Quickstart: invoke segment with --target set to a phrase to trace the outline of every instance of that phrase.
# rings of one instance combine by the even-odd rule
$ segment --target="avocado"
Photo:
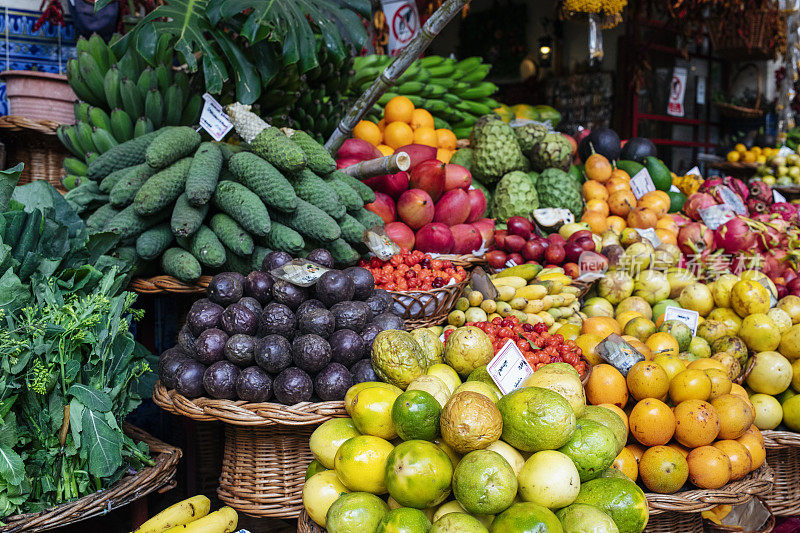
[[[269,274],[259,271],[253,271],[246,277],[244,285],[244,295],[255,298],[263,305],[267,304],[272,299],[272,287],[274,284],[274,278]]]
[[[263,370],[257,366],[250,366],[241,371],[236,382],[236,392],[240,400],[251,402],[266,402],[272,394],[272,378]]]
[[[220,320],[222,329],[229,335],[234,335],[239,333],[247,335],[254,335],[258,332],[259,316],[244,305],[239,303],[235,303],[228,306],[223,313]]]
[[[292,261],[291,255],[282,251],[273,251],[266,255],[262,263],[262,271],[268,273],[275,269],[280,267]]]
[[[246,307],[259,317],[263,309],[262,305],[256,298],[245,296],[239,300],[238,304]]]
[[[174,347],[163,352],[159,358],[158,365],[158,377],[167,389],[175,389],[177,379],[176,372],[177,368],[185,361],[190,359],[183,350],[178,347]]]
[[[387,312],[373,318],[372,323],[377,326],[383,331],[388,330],[404,330],[406,329],[404,320],[391,312]]]
[[[196,398],[204,395],[206,393],[203,382],[203,378],[206,366],[195,360],[191,359],[187,359],[177,366],[175,373],[175,390],[180,394],[190,399]]]
[[[311,308],[315,308],[326,309],[326,307],[321,301],[311,298],[306,300],[300,305],[296,311],[296,315],[300,316],[299,315],[304,312],[311,309]]]
[[[202,299],[194,303],[191,307],[187,315],[186,322],[192,333],[195,337],[201,334],[204,330],[216,327],[219,325],[220,318],[225,309],[221,306],[206,299]]]
[[[643,163],[646,157],[651,156],[656,156],[657,152],[655,144],[650,139],[639,137],[633,137],[626,142],[621,151],[620,158],[624,160],[629,160]]]
[[[370,323],[362,330],[361,335],[364,342],[365,351],[368,355],[371,351],[371,350],[375,337],[383,330],[380,326],[374,323]]]
[[[371,296],[375,288],[375,281],[371,272],[363,267],[354,266],[346,268],[343,272],[354,282],[355,289],[353,297],[355,300],[364,301]]]
[[[332,334],[328,339],[332,353],[332,361],[342,364],[348,367],[352,366],[359,360],[368,355],[366,349],[364,339],[355,331],[348,329],[340,329]]]
[[[256,339],[252,336],[244,334],[234,334],[227,340],[224,350],[224,354],[227,360],[243,368],[250,366],[254,364]]]
[[[326,309],[317,307],[306,310],[305,312],[297,314],[298,331],[304,334],[310,333],[318,335],[326,340],[334,332],[336,324],[334,314]]]
[[[371,361],[371,359],[367,358],[359,361],[350,368],[353,378],[353,383],[356,384],[364,382],[369,382],[380,381],[374,371]]]
[[[307,260],[328,268],[334,268],[334,260],[333,256],[329,250],[322,248],[317,248],[308,253],[306,257]]]
[[[177,339],[177,344],[185,353],[191,357],[194,357],[195,350],[194,349],[194,344],[196,340],[196,336],[192,333],[188,325],[189,324],[185,324],[179,331]]]
[[[620,139],[617,133],[613,129],[603,127],[594,129],[585,137],[581,141],[578,151],[580,157],[582,161],[586,161],[591,154],[595,153],[605,156],[610,161],[614,161],[620,158]]]
[[[281,335],[287,337],[292,335],[296,326],[296,319],[294,314],[288,306],[277,302],[273,302],[266,305],[263,310],[261,316],[259,334],[261,336],[273,334]]]
[[[215,275],[211,280],[207,288],[207,293],[209,300],[222,306],[226,306],[237,302],[243,295],[244,290],[243,283],[243,277],[230,272],[226,272]]]
[[[295,285],[283,280],[277,280],[273,286],[272,291],[273,301],[286,305],[293,310],[296,310],[302,302],[308,298],[308,289]]]
[[[209,365],[222,360],[224,357],[224,349],[228,339],[228,335],[223,331],[217,328],[212,328],[202,332],[197,338],[195,342],[195,357],[198,362]]]
[[[239,368],[235,365],[228,361],[218,361],[206,369],[203,376],[203,384],[208,394],[214,398],[221,399],[237,399],[236,385],[240,372]]]

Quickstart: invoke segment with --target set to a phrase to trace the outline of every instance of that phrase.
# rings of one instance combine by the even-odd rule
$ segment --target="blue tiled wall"
[[[66,16],[66,27],[55,26],[45,23],[34,33],[33,26],[40,15],[39,11],[0,8],[0,70],[34,70],[55,73],[59,73],[59,51],[58,34],[61,33],[61,65],[63,74],[68,59],[75,56],[76,35],[70,17]],[[0,80],[0,115],[7,115],[6,91],[5,84]]]

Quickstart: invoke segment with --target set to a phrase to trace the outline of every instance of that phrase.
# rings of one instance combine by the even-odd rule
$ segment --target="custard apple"
[[[525,167],[525,158],[520,149],[511,126],[499,120],[489,120],[478,129],[472,130],[475,135],[473,166],[471,172],[486,184],[494,183],[507,173],[516,170],[520,170]]]
[[[540,172],[548,168],[556,168],[565,171],[569,169],[573,157],[572,150],[572,144],[567,140],[565,136],[559,133],[548,133],[538,142],[533,147],[528,153],[530,159],[534,169]]]
[[[490,122],[497,121],[502,121],[497,114],[488,114],[480,117],[475,123],[469,137],[470,145],[473,146],[477,143],[479,138],[483,136],[486,127]]]
[[[453,164],[457,164],[463,166],[471,171],[473,165],[474,151],[470,148],[467,147],[459,149],[454,153],[449,162]]]
[[[548,129],[544,124],[536,123],[530,123],[513,129],[521,149],[522,151],[526,153],[532,149],[534,145],[542,139],[548,133]]]
[[[539,202],[534,179],[528,174],[521,171],[512,171],[504,176],[497,184],[492,202],[491,215],[498,220],[505,221],[511,217],[517,215],[528,218],[532,216],[534,210],[538,208]]]
[[[581,192],[575,181],[565,172],[554,168],[549,168],[542,172],[536,182],[536,188],[538,195],[540,208],[565,208],[571,211],[577,220],[580,218],[583,212],[583,202]]]

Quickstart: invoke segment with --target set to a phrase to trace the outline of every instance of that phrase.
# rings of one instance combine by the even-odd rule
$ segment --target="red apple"
[[[547,238],[549,240],[551,244],[555,244],[563,246],[566,242],[566,241],[563,236],[557,233],[552,233],[554,234],[550,234]]]
[[[385,229],[388,236],[399,246],[406,249],[411,250],[414,248],[415,236],[411,228],[402,222],[397,221],[386,224]]]
[[[563,246],[554,243],[550,246],[549,246],[545,252],[545,258],[547,262],[552,264],[559,265],[564,261],[565,257],[565,250]]]
[[[453,254],[469,254],[479,249],[482,243],[482,237],[478,230],[471,224],[458,224],[450,228],[454,238],[454,245],[452,251]]]
[[[500,250],[493,250],[486,253],[486,259],[489,264],[492,268],[499,269],[504,268],[507,258],[506,253]]]
[[[360,139],[351,138],[344,141],[344,142],[337,152],[336,156],[337,160],[344,158],[356,158],[359,162],[365,160],[377,158],[383,156],[377,148],[367,141]]]
[[[508,230],[510,234],[519,236],[528,241],[533,230],[533,226],[529,220],[521,216],[513,216],[507,220],[507,224]]]
[[[517,265],[520,265],[525,263],[525,262],[522,256],[518,253],[512,253],[507,256],[507,261],[511,261]]]
[[[531,240],[526,242],[521,251],[521,255],[528,261],[540,261],[544,254],[545,248],[540,241],[536,240]]]
[[[494,242],[494,231],[495,225],[494,220],[485,218],[479,220],[472,223],[480,233],[484,243],[485,241],[486,246],[491,246]]]
[[[487,211],[487,201],[483,192],[479,189],[471,189],[467,191],[470,201],[470,213],[467,219],[468,223],[477,221],[485,215]]]
[[[411,158],[410,170],[414,169],[418,164],[424,161],[436,159],[437,151],[435,147],[419,144],[410,144],[400,147],[394,151],[395,153],[404,152]]]
[[[445,164],[445,191],[448,191],[457,188],[468,190],[472,181],[471,172],[464,166],[456,164]]]
[[[444,193],[436,204],[435,209],[434,221],[443,223],[452,226],[462,224],[466,221],[470,211],[470,204],[469,195],[462,189],[454,189]]]
[[[420,189],[410,189],[401,194],[397,204],[397,212],[400,219],[408,225],[411,229],[416,230],[433,221],[435,211],[433,202],[430,196],[424,191]]]
[[[381,217],[386,224],[395,221],[396,217],[396,209],[395,204],[391,197],[383,193],[377,192],[375,193],[376,199],[374,202],[364,205],[365,208]]]
[[[504,240],[504,247],[507,251],[512,252],[520,252],[524,246],[526,242],[523,238],[517,235],[507,235]]]
[[[362,160],[356,157],[348,157],[344,158],[337,159],[337,169],[340,170],[356,164],[361,162]]]
[[[395,200],[399,198],[402,193],[408,190],[409,180],[407,172],[402,171],[395,174],[378,176],[370,178],[363,181],[375,191],[387,194]]]
[[[494,236],[493,240],[497,248],[501,249],[505,249],[505,239],[507,236],[507,230],[497,230],[494,232]]]
[[[449,254],[454,246],[454,238],[450,229],[447,225],[440,223],[430,223],[419,229],[416,234],[416,249],[425,252]]]
[[[444,164],[435,159],[433,160],[427,160],[420,163],[410,171],[409,187],[423,190],[429,194],[435,203],[441,198],[444,191],[445,173]]]

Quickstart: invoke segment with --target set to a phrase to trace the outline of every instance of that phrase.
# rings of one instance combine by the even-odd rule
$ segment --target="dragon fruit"
[[[712,196],[706,193],[697,192],[689,196],[683,207],[684,212],[693,220],[700,220],[699,211],[717,204],[717,203]]]
[[[797,210],[793,204],[786,202],[779,202],[771,205],[769,209],[771,214],[777,214],[785,221],[795,223],[798,221],[798,215]]]
[[[744,201],[748,199],[750,192],[746,184],[741,180],[730,176],[726,176],[723,180],[723,185],[727,186],[735,193]]]
[[[751,215],[756,214],[769,213],[769,205],[767,201],[751,195],[747,202],[746,205],[748,210]],[[752,187],[751,189],[751,193],[752,195]]]
[[[713,177],[703,181],[698,190],[698,192],[710,193],[714,188],[718,186],[723,184],[723,179],[718,176]]]
[[[705,180],[700,187],[698,192],[710,194],[718,203],[726,203],[720,192],[720,188],[725,187],[738,196],[744,202],[747,200],[750,194],[746,185],[740,180],[727,176],[723,178],[716,177]]]
[[[755,180],[750,182],[749,186],[750,200],[757,199],[769,204],[773,201],[772,190],[767,184],[762,181]]]

